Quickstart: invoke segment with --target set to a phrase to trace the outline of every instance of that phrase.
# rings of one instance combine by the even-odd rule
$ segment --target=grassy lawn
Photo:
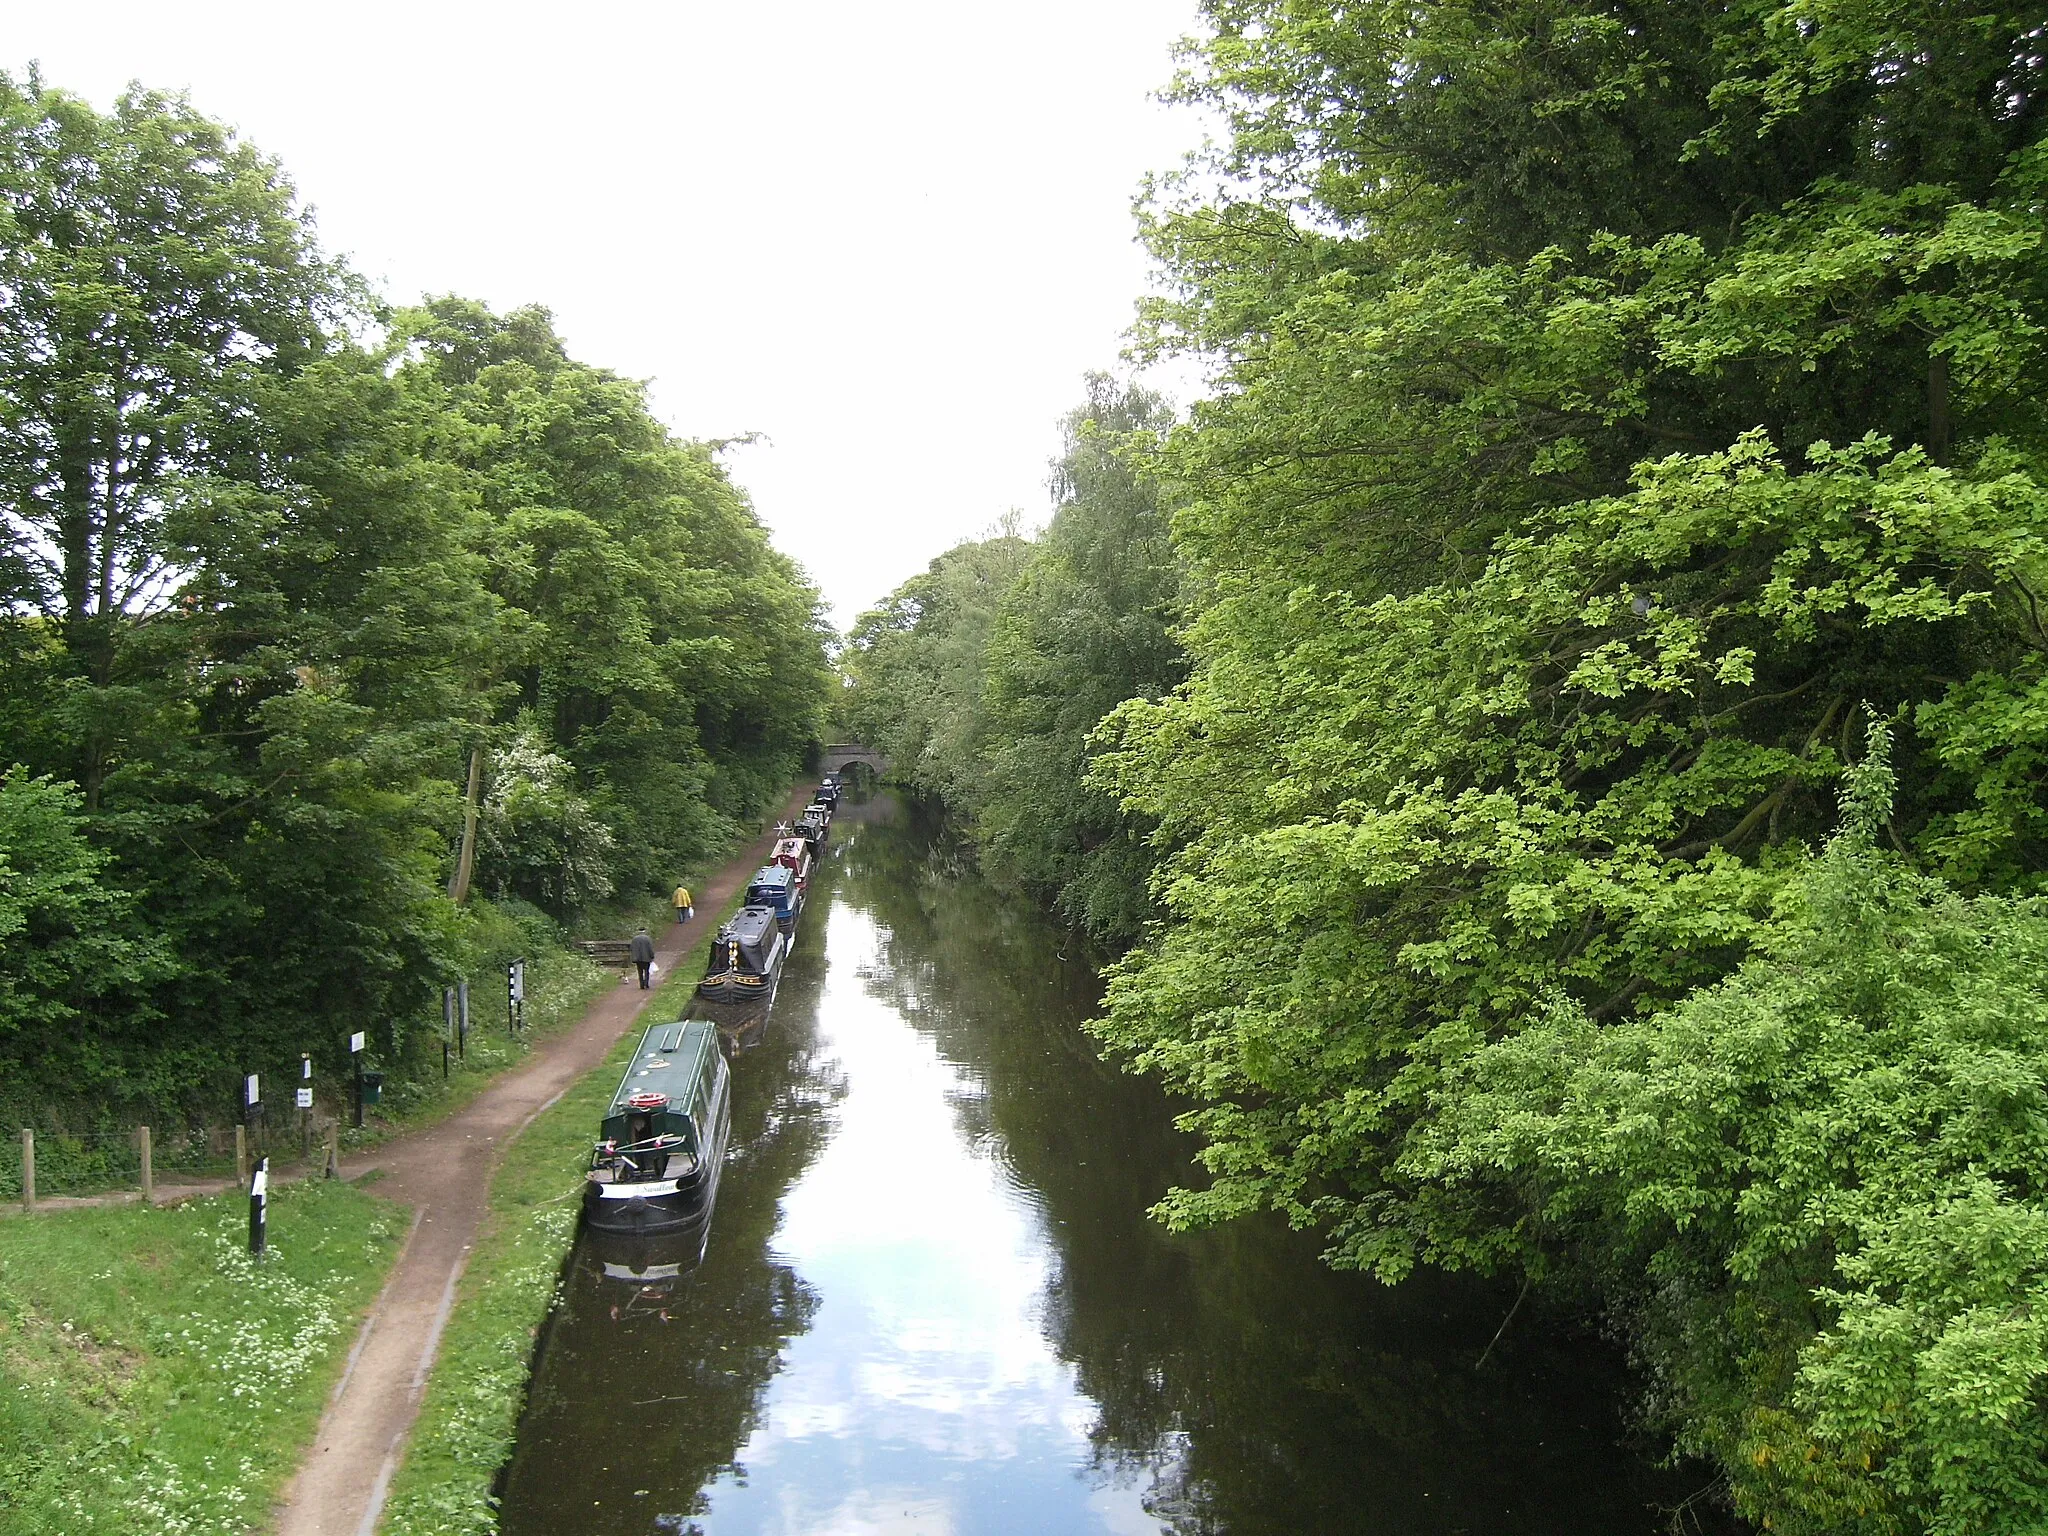
[[[513,1142],[491,1189],[489,1211],[461,1285],[404,1461],[396,1477],[383,1529],[387,1536],[484,1536],[498,1529],[491,1485],[512,1451],[538,1329],[555,1299],[564,1257],[573,1241],[590,1147],[600,1118],[646,1025],[679,1017],[703,969],[709,942],[720,921],[700,907],[694,945],[665,977],[637,1027],[623,1036],[600,1067],[585,1075]]]
[[[270,1256],[259,1266],[247,1256],[247,1197],[232,1194],[159,1209],[125,1206],[0,1219],[0,1531],[8,1536],[55,1532],[239,1533],[262,1522],[310,1440],[355,1335],[358,1315],[378,1289],[406,1227],[403,1213],[372,1195],[340,1184],[316,1182],[276,1190],[270,1206]]]

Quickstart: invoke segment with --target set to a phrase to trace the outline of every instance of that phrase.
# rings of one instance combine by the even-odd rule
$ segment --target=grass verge
[[[491,1188],[487,1214],[462,1282],[402,1465],[394,1481],[383,1528],[387,1536],[490,1536],[498,1530],[493,1485],[513,1448],[538,1332],[557,1296],[563,1261],[575,1229],[591,1141],[602,1113],[643,1031],[639,1027],[624,1034],[600,1066],[582,1077],[513,1141]],[[700,909],[697,940],[665,978],[642,1017],[647,1024],[677,1018],[705,964],[710,937],[740,901],[737,894],[720,917],[708,922]]]
[[[247,1199],[237,1193],[164,1208],[125,1206],[46,1213],[0,1226],[0,1534],[105,1531],[235,1536],[261,1521],[313,1437],[322,1407],[351,1346],[358,1316],[377,1291],[405,1230],[405,1216],[390,1204],[344,1184],[316,1182],[275,1190],[270,1209],[271,1254],[259,1265],[247,1255]]]

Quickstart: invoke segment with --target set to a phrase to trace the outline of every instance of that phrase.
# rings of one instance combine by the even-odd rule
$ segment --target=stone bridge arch
[[[887,760],[877,750],[858,743],[833,743],[825,746],[820,761],[819,772],[830,774],[840,774],[855,766],[866,768],[878,778],[885,776],[888,770]]]

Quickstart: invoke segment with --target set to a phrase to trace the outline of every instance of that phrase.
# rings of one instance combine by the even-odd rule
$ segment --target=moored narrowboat
[[[793,836],[778,841],[774,846],[770,862],[788,867],[796,873],[799,883],[807,890],[810,873],[815,862],[809,845],[801,838]]]
[[[698,995],[713,1003],[734,1003],[767,999],[772,995],[787,948],[786,938],[773,906],[746,905],[719,931],[712,944],[706,973],[697,986]]]
[[[759,869],[747,889],[745,900],[747,907],[764,906],[772,909],[784,934],[792,934],[804,902],[804,888],[794,869],[778,862]]]
[[[827,817],[814,816],[808,809],[795,825],[794,834],[809,846],[815,859],[821,852],[828,836]]]
[[[829,807],[834,807],[841,794],[841,787],[836,776],[827,774],[824,778],[815,797],[816,801]]]
[[[657,1025],[649,1029],[625,1074],[602,1123],[586,1183],[584,1207],[586,1223],[598,1230],[634,1234],[693,1231],[708,1224],[730,1128],[729,1073],[713,1024],[694,1019]]]

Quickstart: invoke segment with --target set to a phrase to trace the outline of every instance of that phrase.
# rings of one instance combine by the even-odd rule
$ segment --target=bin
[[[380,1104],[384,1075],[380,1072],[364,1071],[362,1075],[362,1101],[365,1106]]]

